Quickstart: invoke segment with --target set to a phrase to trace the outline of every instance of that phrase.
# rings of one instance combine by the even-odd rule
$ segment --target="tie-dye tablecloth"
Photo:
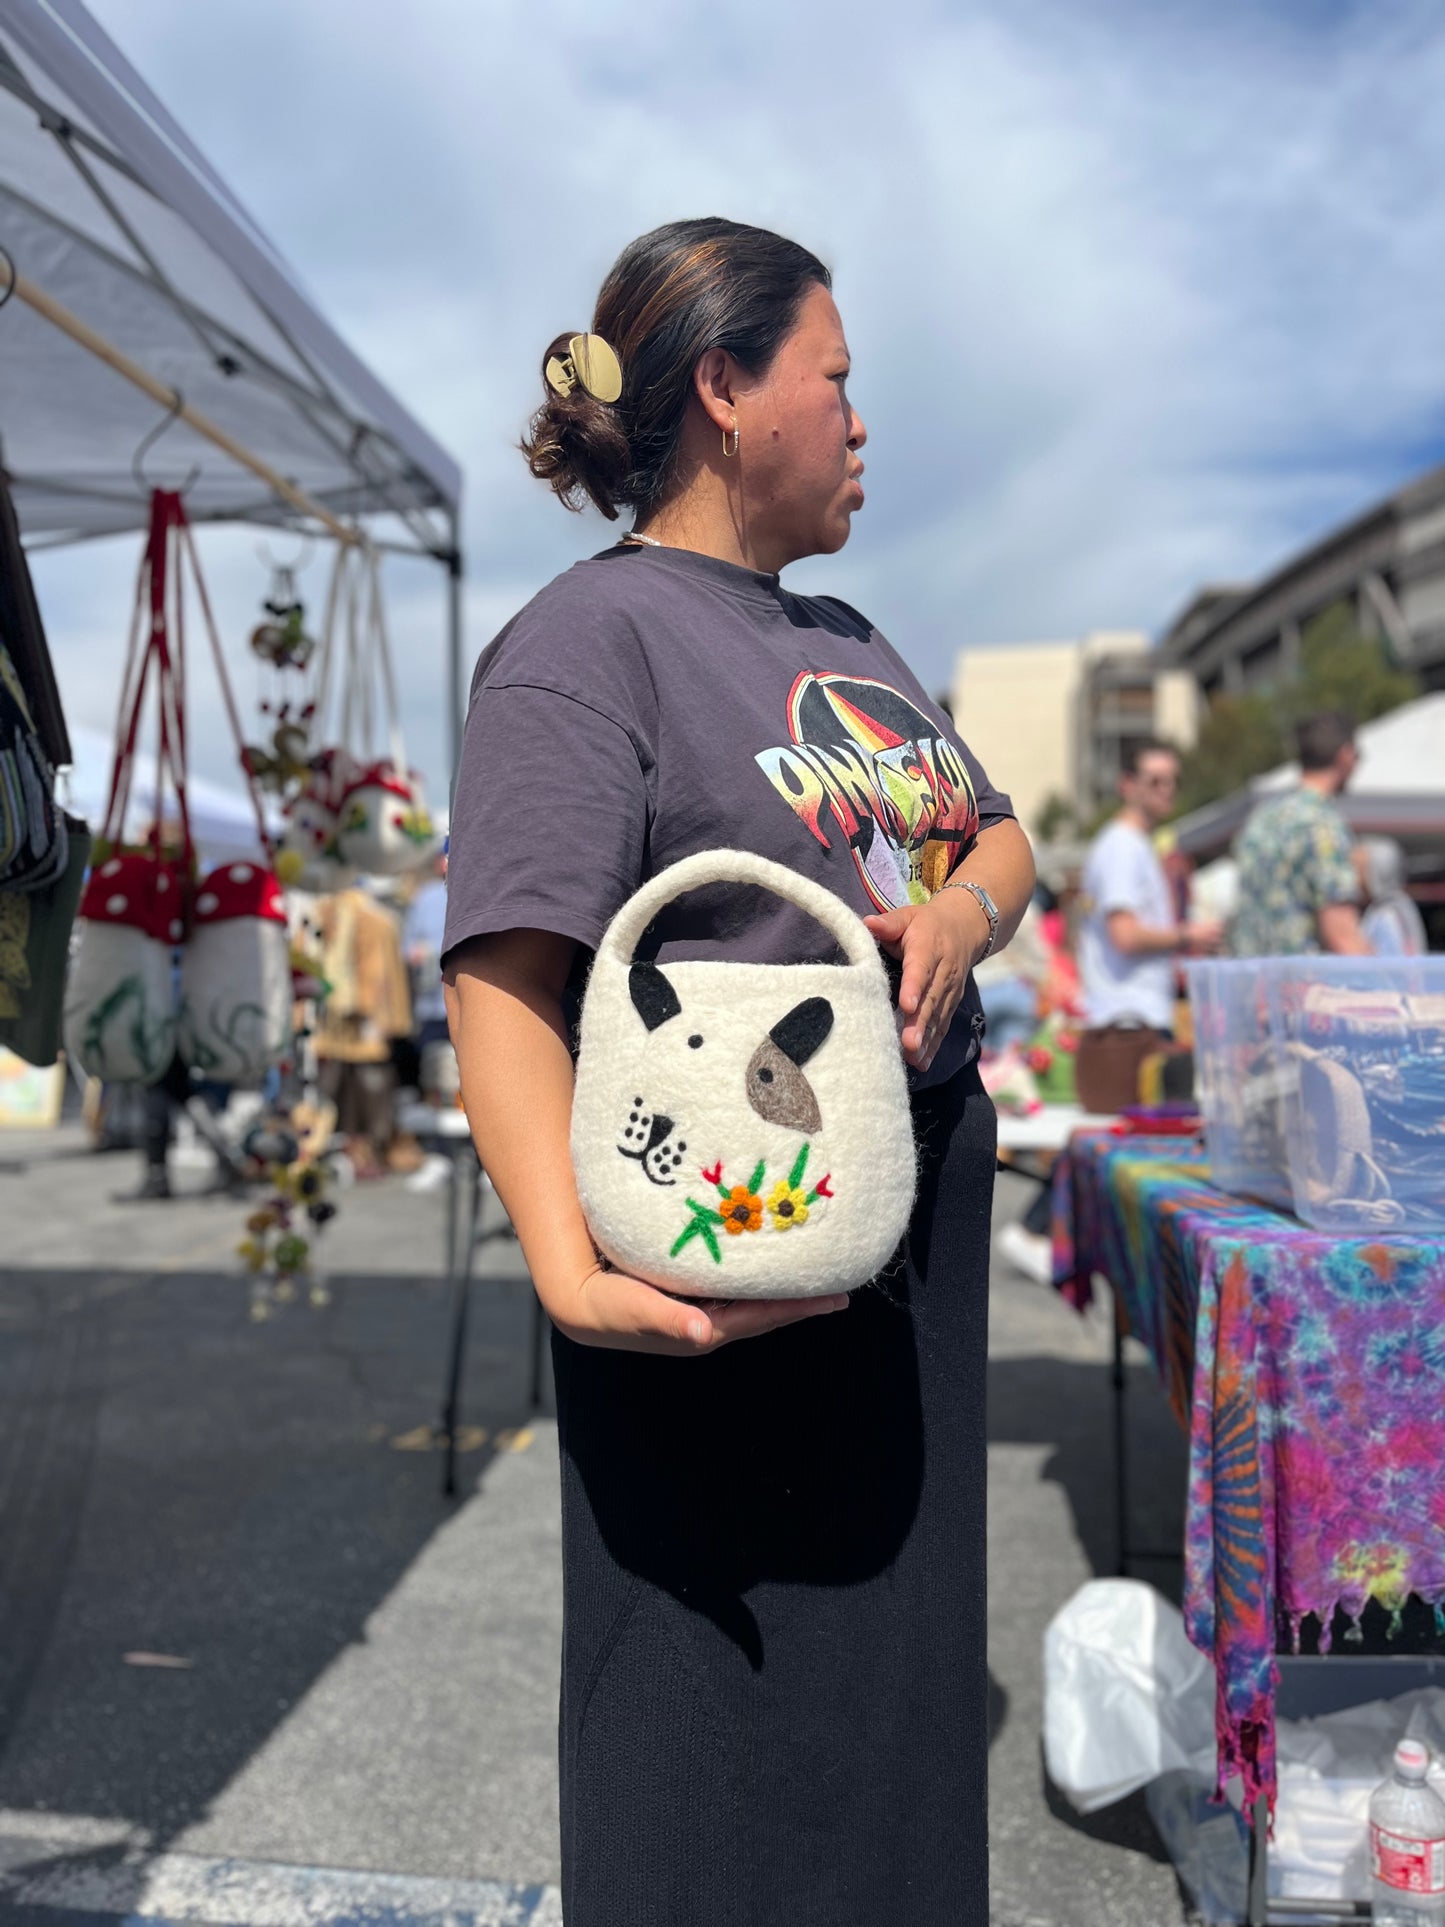
[[[1084,1129],[1055,1168],[1054,1271],[1056,1286],[1077,1306],[1087,1304],[1095,1271],[1111,1281],[1130,1331],[1147,1346],[1190,1443],[1185,1612],[1190,1639],[1216,1661],[1220,1780],[1240,1772],[1248,1795],[1274,1795],[1274,1652],[1309,1613],[1328,1623],[1336,1606],[1357,1617],[1370,1597],[1396,1613],[1412,1591],[1439,1607],[1445,1599],[1445,1242],[1395,1237],[1352,1239],[1316,1234],[1291,1217],[1240,1201],[1210,1187],[1203,1152],[1190,1143]]]

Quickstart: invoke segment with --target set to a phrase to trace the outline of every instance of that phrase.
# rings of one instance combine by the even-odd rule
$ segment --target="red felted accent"
[[[286,918],[279,882],[271,870],[262,864],[239,861],[217,867],[202,880],[195,901],[195,922],[197,926],[248,917],[285,924]]]
[[[124,926],[141,930],[163,944],[178,944],[185,936],[185,872],[179,864],[160,863],[149,852],[123,852],[109,858],[92,872],[82,898],[79,915],[92,922]]]
[[[371,765],[352,777],[343,798],[362,788],[373,787],[403,799],[409,804],[413,801],[413,791],[410,783],[405,776],[399,773],[392,762],[386,760]]]

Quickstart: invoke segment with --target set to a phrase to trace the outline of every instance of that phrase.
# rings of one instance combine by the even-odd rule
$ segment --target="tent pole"
[[[204,416],[186,404],[182,395],[150,374],[12,266],[10,291],[20,300],[163,407],[171,409],[180,420],[258,478],[297,511],[320,522],[337,539],[348,544],[358,539],[355,532]]]
[[[450,507],[451,547],[447,560],[448,570],[447,724],[450,761],[450,801],[454,800],[460,764],[464,714],[461,693],[463,658],[463,610],[464,564],[461,550],[459,512],[455,505]]]

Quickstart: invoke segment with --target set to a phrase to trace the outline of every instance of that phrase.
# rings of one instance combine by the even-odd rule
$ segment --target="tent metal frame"
[[[23,102],[54,141],[144,269],[8,185],[0,195],[62,229],[70,240],[104,260],[109,270],[130,277],[161,297],[192,333],[223,376],[244,375],[287,401],[356,478],[355,511],[394,515],[414,541],[373,541],[384,552],[432,558],[447,570],[446,621],[448,751],[453,782],[460,758],[464,572],[458,506],[382,426],[361,419],[345,405],[314,358],[259,290],[247,287],[252,300],[316,386],[313,392],[264,352],[178,290],[103,183],[91,160],[101,161],[141,192],[155,198],[153,186],[110,143],[73,121],[28,80],[0,41],[0,89]],[[342,520],[349,506],[329,489],[330,506],[314,499],[187,403],[180,391],[155,378],[29,279],[7,251],[0,260],[0,307],[13,296],[31,308],[262,482],[267,495],[236,510],[193,514],[193,522],[286,527],[304,534],[316,522],[339,542],[362,540],[355,527]],[[22,474],[15,480],[55,495],[129,504],[131,498],[41,475]],[[93,539],[103,532],[59,529],[26,543],[37,551]],[[402,499],[395,487],[398,464],[423,504]],[[191,224],[185,210],[162,201],[176,217]],[[265,247],[254,231],[246,238]]]

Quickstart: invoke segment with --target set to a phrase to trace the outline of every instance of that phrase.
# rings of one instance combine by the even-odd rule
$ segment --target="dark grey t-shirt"
[[[697,850],[726,846],[757,852],[818,880],[862,914],[929,897],[984,828],[1013,813],[889,643],[858,613],[835,599],[794,596],[773,577],[688,551],[627,545],[576,565],[547,586],[502,631],[477,662],[451,829],[446,952],[480,934],[527,927],[560,932],[592,951],[615,912],[645,879]],[[654,923],[646,950],[663,961],[697,956],[780,963],[833,957],[834,944],[805,913],[762,892],[724,886],[683,896]],[[982,1022],[972,981],[958,1016],[922,1083],[941,1083],[975,1053]]]

